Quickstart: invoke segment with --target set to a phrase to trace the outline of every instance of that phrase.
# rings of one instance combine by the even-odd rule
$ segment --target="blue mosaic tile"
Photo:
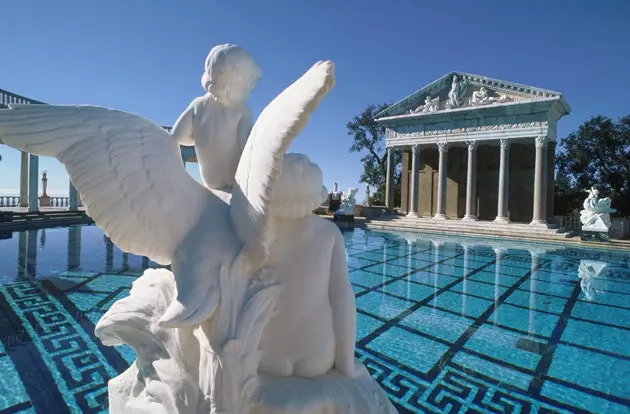
[[[349,273],[349,278],[352,284],[354,284],[365,287],[373,287],[378,286],[385,282],[389,281],[391,278],[373,273],[361,270],[357,270]]]
[[[546,337],[550,337],[559,319],[559,315],[549,314],[533,310],[529,310],[507,304],[503,304],[496,309],[490,317],[490,320],[494,323],[513,328],[527,333],[540,335]]]
[[[552,381],[545,381],[541,391],[541,395],[563,403],[575,407],[594,413],[617,414],[626,414],[630,411],[628,406],[623,405],[571,388],[563,386]]]
[[[500,285],[494,285],[473,280],[465,280],[449,288],[449,290],[466,294],[473,294],[476,296],[480,296],[486,299],[495,300],[503,294],[508,288]]]
[[[596,303],[577,301],[572,310],[571,315],[572,317],[584,319],[591,321],[614,325],[624,328],[630,328],[630,309],[623,309],[600,305]]]
[[[587,300],[588,301],[593,303],[597,303],[605,305],[609,305],[621,307],[626,309],[630,309],[630,296],[625,294],[610,292],[606,292],[598,295],[597,294],[593,300]],[[582,293],[579,299],[582,300],[586,300],[583,293]]]
[[[385,264],[379,264],[364,268],[365,271],[369,271],[379,275],[382,275],[392,277],[398,277],[403,275],[409,272],[408,268],[387,263]]]
[[[383,325],[383,322],[377,319],[362,313],[357,313],[357,340],[363,339],[365,337]]]
[[[517,289],[510,294],[506,300],[506,303],[523,307],[529,309],[540,310],[557,314],[561,314],[565,308],[566,300],[560,297],[542,294],[536,292],[532,294],[528,291],[519,290]]]
[[[412,329],[443,340],[449,342],[454,343],[466,331],[473,321],[453,315],[435,308],[427,307],[423,306],[401,320],[399,324],[406,326]]]
[[[447,291],[442,293],[430,303],[430,305],[442,308],[456,313],[460,313],[468,316],[477,317],[484,313],[487,309],[493,305],[493,301],[488,300],[456,293],[456,292]]]
[[[504,329],[486,324],[478,328],[472,337],[464,344],[465,348],[496,359],[500,361],[509,361],[511,364],[532,370],[536,368],[541,356],[536,353],[524,350],[518,347],[518,341],[526,337],[526,335],[520,335]]]
[[[456,281],[458,279],[455,277],[446,275],[442,275],[424,270],[422,270],[415,273],[411,274],[411,281],[431,286],[435,286],[441,288]]]
[[[435,290],[432,286],[424,285],[408,281],[406,278],[383,286],[378,289],[380,291],[389,293],[408,300],[421,301],[434,294]]]
[[[375,351],[392,359],[398,361],[405,361],[405,364],[418,371],[426,373],[438,362],[440,358],[448,349],[446,346],[439,343],[408,332],[400,328],[392,327],[381,334],[367,344],[365,348]]]
[[[493,379],[501,383],[505,383],[519,388],[523,390],[527,390],[533,377],[533,376],[503,366],[478,357],[465,352],[460,352],[453,358],[453,362],[463,367],[465,371],[471,370],[477,373]]]
[[[518,288],[519,290],[528,291],[532,291],[538,293],[542,293],[567,298],[571,296],[575,287],[570,285],[564,284],[544,282],[544,281],[528,279],[521,284]]]
[[[25,390],[18,373],[9,356],[0,357],[0,411],[16,405],[23,402],[29,401],[29,397]]]
[[[598,353],[562,344],[556,348],[549,372],[550,377],[577,384],[585,388],[599,391],[619,397],[628,398],[630,394],[630,360],[622,360]]]
[[[600,349],[620,355],[630,357],[630,330],[610,327],[601,325],[594,323],[569,319],[569,320],[561,338],[563,342],[581,345],[592,348],[596,350]]]
[[[357,308],[374,315],[389,319],[396,317],[414,304],[409,302],[376,292],[371,292],[356,299]]]

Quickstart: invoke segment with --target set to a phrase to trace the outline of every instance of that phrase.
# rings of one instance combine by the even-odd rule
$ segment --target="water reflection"
[[[581,260],[578,271],[578,277],[580,280],[580,286],[587,300],[592,301],[598,296],[603,294],[606,289],[607,285],[606,275],[601,273],[607,268],[608,263],[602,261],[590,260]]]

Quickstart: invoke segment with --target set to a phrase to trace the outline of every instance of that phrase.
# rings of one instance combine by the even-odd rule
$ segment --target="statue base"
[[[42,207],[50,207],[51,205],[51,199],[48,195],[44,194],[38,198],[39,200],[39,206]]]
[[[586,230],[582,229],[581,234],[581,241],[598,242],[609,242],[610,238],[608,232],[609,231],[600,231]]]
[[[333,221],[337,223],[339,227],[348,227],[353,225],[354,223],[354,214],[335,213],[333,216]]]

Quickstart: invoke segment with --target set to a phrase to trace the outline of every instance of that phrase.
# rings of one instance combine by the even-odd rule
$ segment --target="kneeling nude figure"
[[[312,212],[325,200],[327,193],[320,168],[302,154],[286,154],[284,158],[283,171],[275,191],[272,210],[274,215],[275,236],[270,246],[267,266],[275,270],[282,289],[276,303],[276,313],[265,328],[260,344],[261,356],[260,371],[277,376],[290,376],[308,378],[326,374],[334,368],[345,376],[354,376],[355,363],[354,354],[356,331],[356,311],[354,294],[349,282],[344,241],[341,232],[333,222],[316,216]]]

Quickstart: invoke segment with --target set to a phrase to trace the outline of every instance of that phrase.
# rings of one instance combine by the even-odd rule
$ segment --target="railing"
[[[0,207],[20,207],[20,196],[0,196]],[[62,208],[70,206],[70,202],[69,197],[50,197],[50,205],[46,207]]]
[[[20,197],[18,196],[0,196],[0,207],[19,207],[20,203]]]
[[[0,89],[0,107],[6,107],[10,104],[44,104],[44,102],[37,101],[5,90]]]

